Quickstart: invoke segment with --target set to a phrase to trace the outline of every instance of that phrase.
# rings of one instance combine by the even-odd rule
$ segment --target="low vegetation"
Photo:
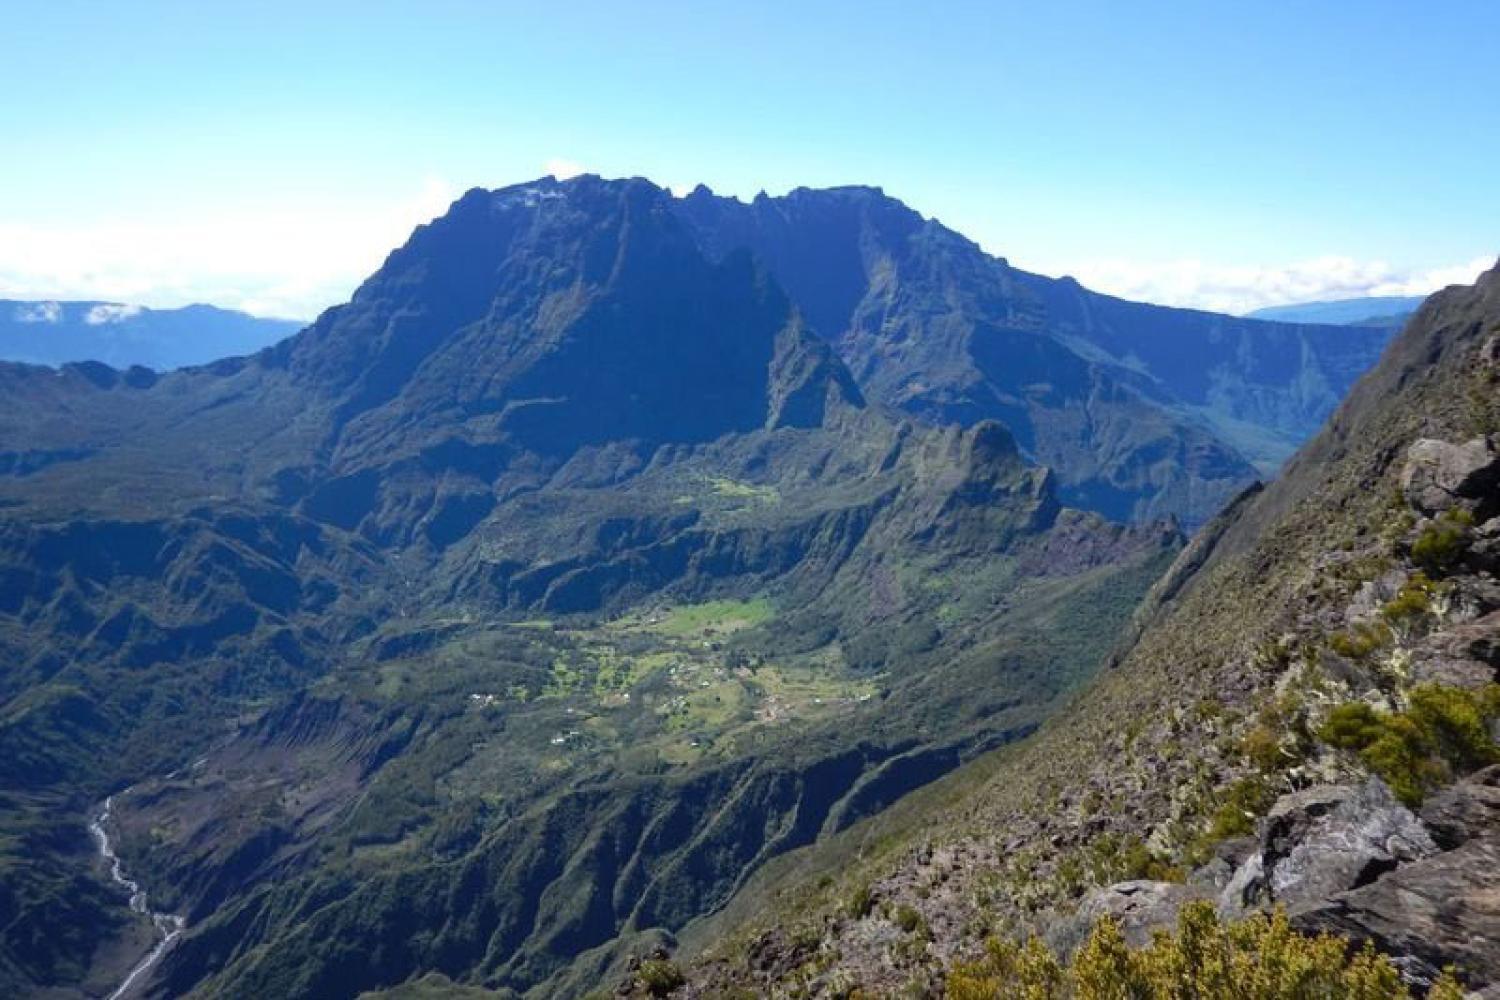
[[[636,981],[647,994],[653,997],[666,997],[685,983],[685,978],[679,966],[667,959],[657,958],[647,960],[642,963],[636,975]]]
[[[1175,932],[1161,932],[1146,948],[1130,949],[1113,919],[1102,919],[1069,962],[1063,962],[1035,937],[1022,944],[991,938],[981,960],[957,964],[947,975],[944,992],[948,1000],[1276,1000],[1329,1000],[1346,997],[1361,1000],[1399,1000],[1413,996],[1390,961],[1367,946],[1352,953],[1346,940],[1330,935],[1306,937],[1293,931],[1283,913],[1257,914],[1237,922],[1221,922],[1210,903],[1198,902],[1184,908]],[[1465,993],[1450,971],[1426,994],[1432,1000],[1459,1000]]]
[[[1466,547],[1469,531],[1473,524],[1473,518],[1470,512],[1461,508],[1455,508],[1445,512],[1422,530],[1411,544],[1411,559],[1428,572],[1440,574],[1451,570],[1461,557]]]
[[[1491,684],[1477,692],[1436,684],[1417,685],[1409,694],[1409,707],[1399,712],[1380,712],[1364,702],[1351,702],[1334,707],[1318,734],[1330,746],[1356,753],[1370,770],[1381,777],[1399,798],[1411,806],[1420,803],[1427,793],[1458,776],[1500,761],[1500,748],[1490,734],[1490,726],[1500,715],[1500,685]]]

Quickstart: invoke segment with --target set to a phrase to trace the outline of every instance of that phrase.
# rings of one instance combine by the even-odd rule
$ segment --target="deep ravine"
[[[179,915],[149,910],[147,893],[124,873],[121,860],[115,852],[106,829],[112,815],[114,796],[106,798],[102,811],[90,822],[89,829],[98,844],[100,857],[109,864],[112,880],[130,892],[129,905],[132,911],[149,916],[161,938],[152,950],[134,966],[120,984],[108,996],[107,1000],[122,1000],[136,983],[161,957],[185,927],[185,919]]]

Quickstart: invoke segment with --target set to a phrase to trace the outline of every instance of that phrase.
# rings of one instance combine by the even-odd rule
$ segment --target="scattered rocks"
[[[1500,517],[1491,517],[1475,530],[1469,546],[1468,560],[1475,569],[1492,573],[1500,572]]]
[[[1258,841],[1253,837],[1236,837],[1220,842],[1214,849],[1214,856],[1193,872],[1188,879],[1190,884],[1210,888],[1216,893],[1221,893],[1233,879],[1236,873],[1252,855],[1258,855]]]
[[[1500,610],[1433,634],[1417,644],[1412,651],[1412,684],[1437,683],[1471,689],[1496,681],[1500,671]]]

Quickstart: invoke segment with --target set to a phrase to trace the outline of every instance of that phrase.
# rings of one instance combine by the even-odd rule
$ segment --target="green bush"
[[[1329,637],[1329,646],[1336,653],[1348,659],[1363,660],[1391,643],[1393,636],[1388,626],[1381,623],[1356,623],[1344,632],[1336,633]]]
[[[911,934],[925,928],[925,921],[919,912],[908,904],[903,904],[897,907],[893,916],[893,921],[903,932]]]
[[[861,885],[855,889],[846,905],[846,913],[853,919],[861,919],[868,915],[873,905],[874,900],[873,893],[869,885]]]
[[[1412,690],[1407,714],[1418,726],[1427,745],[1457,773],[1469,773],[1500,760],[1500,749],[1490,736],[1489,726],[1500,703],[1500,686],[1489,685],[1478,693],[1459,688],[1428,683]]]
[[[1255,819],[1265,813],[1275,801],[1276,793],[1269,783],[1259,776],[1240,779],[1225,790],[1219,807],[1212,817],[1207,835],[1209,842],[1216,843],[1232,837],[1247,835],[1254,831]]]
[[[1263,724],[1257,724],[1249,730],[1241,740],[1239,748],[1242,756],[1260,772],[1269,774],[1279,770],[1292,762],[1283,752],[1279,735],[1271,728]]]
[[[1327,744],[1342,749],[1361,750],[1373,743],[1381,733],[1381,718],[1370,705],[1363,702],[1349,702],[1337,706],[1331,710],[1326,720],[1318,732],[1318,736]]]
[[[666,997],[686,983],[685,977],[677,964],[668,959],[658,958],[644,961],[637,971],[636,978],[640,987],[653,997]]]
[[[1403,802],[1416,806],[1428,792],[1454,778],[1500,760],[1500,748],[1489,735],[1489,724],[1500,715],[1500,686],[1490,685],[1478,692],[1430,683],[1411,690],[1409,709],[1399,713],[1380,713],[1361,702],[1337,706],[1317,733],[1329,745],[1358,753],[1371,771],[1380,776]]]
[[[1394,598],[1382,607],[1381,614],[1385,622],[1394,629],[1409,630],[1426,620],[1432,613],[1432,599],[1439,591],[1439,585],[1434,583],[1424,572],[1418,571],[1409,578]]]

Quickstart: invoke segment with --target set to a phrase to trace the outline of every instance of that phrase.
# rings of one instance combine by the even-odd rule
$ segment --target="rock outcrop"
[[[1221,910],[1236,917],[1251,907],[1273,904],[1284,907],[1292,914],[1320,906],[1328,897],[1367,884],[1400,864],[1436,854],[1437,846],[1414,814],[1400,803],[1377,777],[1360,786],[1319,786],[1292,793],[1279,799],[1261,825],[1259,849],[1243,862],[1221,897]]]
[[[1480,437],[1458,444],[1427,438],[1419,439],[1410,446],[1401,481],[1403,491],[1410,505],[1428,515],[1435,515],[1459,505],[1484,499],[1500,488],[1500,455],[1491,439]]]
[[[1320,785],[1281,796],[1261,823],[1255,845],[1218,896],[1219,911],[1225,918],[1238,918],[1256,910],[1283,907],[1295,928],[1309,934],[1332,932],[1357,943],[1368,941],[1392,957],[1410,984],[1426,988],[1449,966],[1457,968],[1468,984],[1479,989],[1500,984],[1500,957],[1491,943],[1500,939],[1500,765],[1480,772],[1432,797],[1417,815],[1401,804],[1377,777],[1359,785]],[[1193,874],[1187,884],[1133,879],[1092,891],[1053,937],[1061,942],[1079,941],[1094,923],[1107,916],[1117,921],[1128,944],[1138,947],[1149,943],[1154,932],[1173,928],[1185,903],[1211,897],[1218,859]]]
[[[1434,797],[1422,810],[1422,823],[1443,850],[1397,867],[1368,884],[1336,895],[1293,916],[1294,927],[1307,932],[1331,931],[1357,941],[1369,941],[1394,957],[1408,979],[1420,984],[1432,982],[1444,967],[1455,966],[1472,987],[1485,987],[1500,983],[1500,955],[1493,943],[1500,940],[1500,767],[1490,767]]]

